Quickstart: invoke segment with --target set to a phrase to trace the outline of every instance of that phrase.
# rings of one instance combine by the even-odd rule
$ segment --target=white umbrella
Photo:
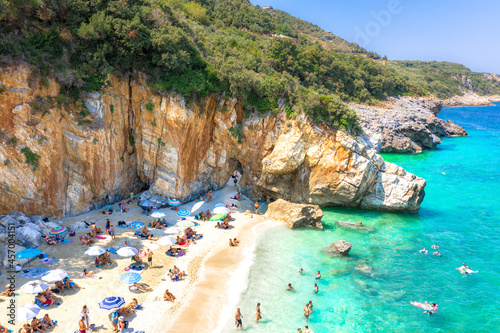
[[[65,278],[69,276],[68,275],[66,271],[59,269],[55,269],[47,272],[42,276],[42,280],[46,281],[47,282],[54,282],[61,281]]]
[[[175,224],[177,225],[177,226],[186,228],[189,227],[193,227],[196,225],[193,222],[186,220],[182,221],[179,222]]]
[[[160,210],[159,210],[157,211],[156,211],[150,215],[151,217],[156,218],[161,218],[166,216],[166,213]]]
[[[38,280],[30,282],[29,282],[22,286],[21,289],[24,293],[31,294],[41,293],[42,292],[49,288],[49,287],[45,282]]]
[[[165,246],[173,245],[177,243],[176,239],[175,239],[171,237],[164,237],[160,239],[157,242],[158,245],[167,245]]]
[[[16,313],[16,320],[19,321],[27,321],[37,316],[41,309],[37,305],[33,304],[27,304],[25,305],[17,308]]]
[[[213,213],[216,214],[229,214],[230,212],[230,210],[228,208],[224,207],[217,207],[213,209]]]
[[[169,235],[173,235],[178,234],[184,232],[184,229],[180,228],[172,227],[168,228],[167,227],[164,231],[165,234]]]
[[[130,257],[136,255],[138,252],[138,250],[134,248],[130,247],[123,247],[117,250],[117,254],[124,257]]]
[[[106,251],[106,249],[104,247],[100,246],[92,246],[83,252],[87,255],[92,256],[99,256],[105,253]]]
[[[191,213],[193,213],[201,207],[205,202],[204,201],[200,201],[196,203],[191,209]]]

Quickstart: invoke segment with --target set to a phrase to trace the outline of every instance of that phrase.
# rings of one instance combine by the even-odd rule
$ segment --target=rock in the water
[[[280,221],[291,229],[305,228],[324,229],[321,220],[324,214],[318,205],[304,204],[297,204],[286,201],[282,199],[279,199],[269,204],[268,209],[265,215],[266,218]]]
[[[374,267],[364,264],[360,264],[362,265],[357,265],[355,268],[355,270],[359,272],[368,276],[372,276],[374,272]]]
[[[325,252],[333,256],[344,256],[348,255],[348,254],[351,249],[351,243],[348,242],[344,240],[341,240],[336,242],[325,248],[324,249]]]
[[[353,230],[364,232],[374,232],[376,229],[373,227],[362,224],[362,222],[350,223],[351,222],[337,221],[336,220],[335,224],[340,227],[348,229]]]

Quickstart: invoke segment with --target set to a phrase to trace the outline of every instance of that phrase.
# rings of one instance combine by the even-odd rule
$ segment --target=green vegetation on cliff
[[[151,87],[159,91],[175,91],[191,99],[205,96],[212,92],[225,91],[242,100],[246,112],[256,109],[260,112],[285,110],[291,116],[304,111],[316,121],[322,121],[340,128],[358,128],[357,116],[343,101],[372,103],[393,95],[424,95],[429,92],[454,92],[454,82],[429,74],[437,83],[421,80],[422,68],[414,70],[395,63],[388,64],[356,54],[363,52],[374,58],[380,57],[336,36],[327,41],[321,28],[277,10],[264,10],[244,0],[43,0],[0,0],[0,53],[4,62],[20,59],[28,61],[39,70],[40,82],[48,84],[47,76],[53,76],[63,87],[61,94],[74,99],[79,97],[79,92],[105,89],[111,74],[125,75],[138,71],[146,73]]]

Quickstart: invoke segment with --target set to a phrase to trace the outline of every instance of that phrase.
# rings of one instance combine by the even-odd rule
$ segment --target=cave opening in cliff
[[[230,158],[229,160],[228,158],[228,170],[229,174],[228,177],[228,181],[232,181],[234,172],[237,171],[239,175],[238,176],[238,180],[239,178],[240,180],[243,175],[243,169],[242,165],[240,161],[234,158]]]

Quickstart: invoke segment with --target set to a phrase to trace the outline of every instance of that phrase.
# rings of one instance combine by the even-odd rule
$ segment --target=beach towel
[[[39,278],[48,271],[50,270],[49,268],[41,267],[34,267],[36,268],[32,268],[28,271],[27,272],[23,271],[20,274],[21,276],[34,279]]]
[[[236,197],[232,197],[230,198],[238,201],[242,201],[246,199],[247,198],[243,197],[240,199],[236,199]]]
[[[38,261],[48,265],[54,264],[58,262],[59,261],[53,258],[45,258],[41,260]]]
[[[73,241],[71,240],[65,240],[61,241],[61,244],[69,244]]]
[[[84,278],[91,279],[93,279],[93,277],[90,277],[86,276],[82,273],[79,275]]]
[[[106,250],[111,253],[117,254],[117,250],[112,247],[110,247],[110,248]]]
[[[106,239],[106,237],[105,236],[95,235],[95,238],[102,239]]]

